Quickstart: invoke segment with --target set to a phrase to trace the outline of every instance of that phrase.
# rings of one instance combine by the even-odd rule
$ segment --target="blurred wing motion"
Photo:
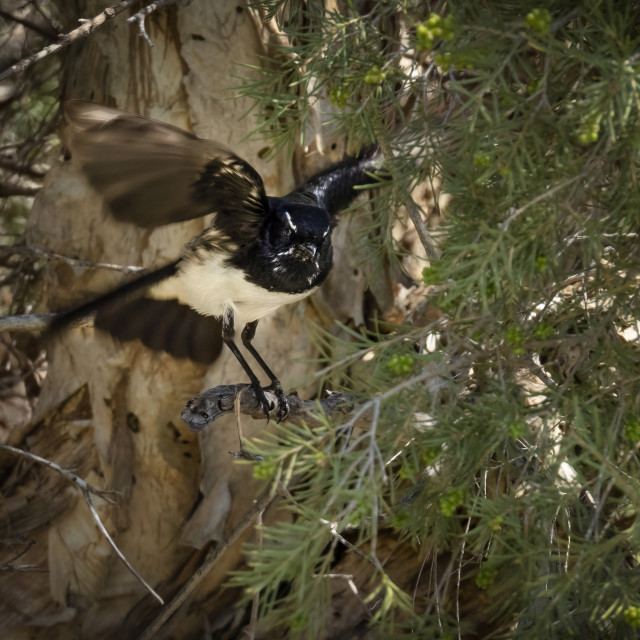
[[[78,164],[91,184],[104,198],[115,219],[146,227],[150,227],[185,221],[215,212],[224,217],[235,218],[239,216],[244,224],[260,221],[268,212],[267,200],[262,180],[256,170],[223,146],[194,136],[175,127],[140,116],[74,99],[65,103],[64,109],[68,125],[64,137],[74,163]]]
[[[146,228],[184,221],[215,213],[211,226],[189,242],[181,259],[137,278],[87,304],[58,316],[50,325],[54,332],[85,316],[94,315],[96,326],[123,340],[140,339],[146,346],[200,362],[212,362],[219,354],[223,338],[220,319],[198,314],[192,307],[212,315],[232,313],[247,324],[253,323],[280,305],[307,295],[317,288],[331,268],[331,229],[338,213],[358,195],[354,187],[372,182],[368,173],[376,168],[376,149],[369,149],[355,158],[349,158],[321,172],[283,198],[268,198],[261,178],[253,167],[223,146],[162,123],[141,116],[82,101],[68,101],[64,107],[68,125],[63,135],[73,163],[79,166],[91,185],[101,194],[114,218]],[[278,382],[260,358],[261,365],[273,380]],[[232,344],[232,336],[227,332],[223,339]],[[236,354],[248,373],[251,368]]]

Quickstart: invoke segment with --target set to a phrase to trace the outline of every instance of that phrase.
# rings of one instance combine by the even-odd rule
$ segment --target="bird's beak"
[[[315,244],[311,243],[306,243],[297,246],[298,252],[301,259],[310,261],[315,259],[317,252],[317,248]]]

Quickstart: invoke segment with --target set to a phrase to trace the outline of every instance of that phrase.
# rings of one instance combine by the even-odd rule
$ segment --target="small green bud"
[[[423,282],[426,286],[438,284],[440,280],[438,272],[436,268],[432,267],[423,267],[422,274]]]
[[[273,476],[275,469],[275,463],[271,461],[264,460],[257,463],[253,468],[253,478],[265,480],[269,479]]]
[[[539,271],[545,271],[548,265],[548,261],[546,257],[544,256],[538,256],[536,259],[536,269]]]
[[[364,82],[368,84],[381,84],[386,77],[387,73],[382,71],[377,65],[373,65],[367,72],[364,78]]]
[[[345,85],[340,85],[340,86],[332,88],[329,93],[329,99],[331,103],[337,106],[341,109],[345,107],[349,98],[351,93]]]
[[[428,447],[422,451],[422,460],[426,466],[431,466],[436,460],[440,454],[442,448],[438,447]]]
[[[637,443],[640,439],[640,422],[635,418],[630,418],[625,424],[625,437],[633,443]]]
[[[531,29],[540,35],[545,35],[550,32],[551,16],[547,9],[536,8],[527,14],[524,22],[525,26]]]
[[[465,495],[464,489],[456,489],[449,492],[447,495],[442,497],[439,502],[441,512],[444,516],[449,517],[453,516],[457,508],[463,503]]]
[[[628,606],[623,612],[623,617],[626,623],[634,629],[640,629],[640,607],[632,606]]]
[[[515,355],[522,355],[524,352],[524,339],[522,331],[520,328],[514,325],[512,325],[507,328],[505,335],[506,341],[510,344]]]
[[[491,159],[490,155],[484,153],[476,152],[473,157],[473,162],[474,166],[481,169],[485,169],[489,167],[491,163]]]
[[[414,359],[412,355],[408,354],[393,354],[386,364],[386,368],[394,375],[402,375],[410,373],[413,369],[414,363]]]
[[[453,18],[451,15],[444,18],[435,13],[431,13],[427,20],[419,25],[416,30],[416,49],[419,51],[427,51],[433,48],[435,42],[441,40],[450,41],[454,39],[455,35],[455,31],[453,23]]]
[[[541,339],[546,339],[552,336],[555,331],[553,327],[549,324],[544,322],[540,322],[534,330],[534,337]]]
[[[487,589],[494,581],[498,570],[494,567],[489,566],[485,563],[480,569],[476,577],[475,581],[477,586],[481,589]]]
[[[525,424],[521,421],[513,421],[509,426],[508,430],[509,436],[513,439],[517,439],[523,436]]]
[[[489,528],[493,531],[497,531],[501,530],[502,525],[504,521],[503,517],[499,515],[490,520],[488,523]]]

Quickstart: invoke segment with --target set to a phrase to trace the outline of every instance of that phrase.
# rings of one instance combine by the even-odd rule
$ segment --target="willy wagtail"
[[[123,340],[138,338],[147,346],[201,362],[212,362],[219,353],[220,335],[246,372],[267,416],[270,408],[259,381],[234,342],[235,327],[242,327],[241,341],[267,375],[279,400],[278,420],[284,419],[289,410],[279,380],[251,344],[259,320],[280,306],[300,300],[314,292],[325,279],[332,265],[331,233],[338,213],[349,205],[358,193],[353,187],[373,182],[369,174],[378,164],[374,149],[346,159],[313,176],[303,185],[283,197],[267,197],[261,177],[252,166],[221,145],[155,120],[75,99],[63,105],[67,121],[65,140],[73,163],[77,163],[116,219],[149,228],[213,214],[211,225],[187,243],[178,259],[78,308],[58,315],[51,325],[53,332],[80,318],[95,315],[95,326]]]

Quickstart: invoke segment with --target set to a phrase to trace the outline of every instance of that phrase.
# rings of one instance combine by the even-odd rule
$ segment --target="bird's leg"
[[[267,389],[274,392],[278,399],[278,408],[277,417],[279,422],[286,418],[289,412],[289,407],[287,399],[280,382],[259,354],[251,342],[254,338],[258,322],[257,320],[246,324],[241,334],[241,338],[243,344],[270,379],[271,384]]]
[[[234,341],[235,335],[233,310],[228,309],[224,314],[222,321],[222,338],[224,342],[234,355],[251,381],[251,384],[258,399],[258,403],[262,405],[263,410],[268,420],[269,416],[270,405],[265,395],[259,380],[242,355]],[[243,343],[244,341],[244,330],[243,332]],[[252,350],[254,354],[256,350]]]

